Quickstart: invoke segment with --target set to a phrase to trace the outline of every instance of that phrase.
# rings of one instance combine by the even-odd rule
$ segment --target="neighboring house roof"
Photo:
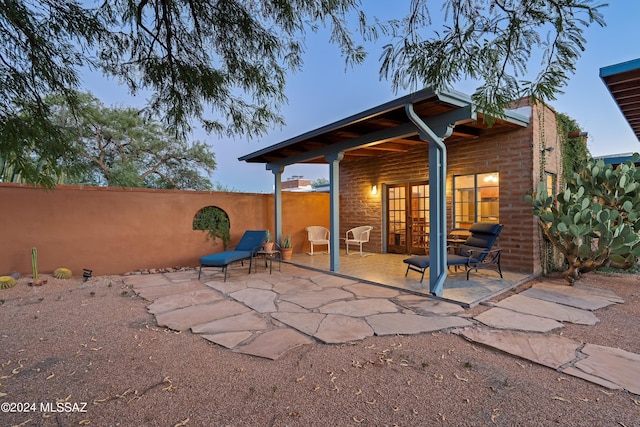
[[[632,159],[633,153],[622,153],[620,154],[614,154],[602,156],[594,157],[594,160],[603,160],[604,163],[613,165],[614,167]],[[636,166],[640,166],[640,160],[639,162],[635,162]]]
[[[608,88],[610,92],[639,141],[640,141],[640,58],[630,61],[601,68],[600,71],[600,76]]]
[[[315,186],[313,190],[315,192],[330,192],[330,184],[328,183],[324,184],[320,184]]]
[[[419,137],[417,128],[408,118],[405,107],[408,103],[412,103],[415,111],[420,117],[427,118],[471,106],[471,97],[456,91],[435,92],[429,89],[425,89],[367,110],[239,158],[240,162],[267,163],[284,166],[295,163],[326,163],[324,156],[337,151],[343,151],[345,158],[353,157],[376,156],[386,152],[406,152],[411,146],[424,143]],[[528,126],[530,114],[522,115],[522,110],[507,111],[504,118],[498,119],[491,128],[484,121],[482,112],[477,112],[477,120],[469,119],[458,121],[452,135],[447,139],[447,143],[457,140],[475,139],[513,129]]]

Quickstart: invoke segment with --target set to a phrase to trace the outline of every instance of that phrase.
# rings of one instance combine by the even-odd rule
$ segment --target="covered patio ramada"
[[[298,255],[296,263],[347,275],[358,270],[378,273],[375,279],[361,278],[372,282],[472,304],[515,285],[540,270],[540,238],[538,226],[524,197],[543,179],[553,186],[560,171],[559,149],[554,151],[557,140],[555,114],[549,107],[522,103],[489,126],[482,111],[477,111],[469,96],[455,91],[438,92],[424,89],[239,158],[242,162],[263,163],[274,175],[274,234],[278,240],[283,232],[282,195],[282,174],[288,165],[303,163],[324,163],[329,165],[330,197],[329,209],[330,255]],[[447,291],[458,277],[446,265],[447,237],[453,228],[467,228],[474,222],[499,222],[505,226],[498,243],[503,250],[502,267],[507,272],[503,280],[496,271],[473,272],[467,288],[474,288],[473,279],[503,282],[504,286],[488,286],[489,291],[469,297],[447,296]],[[339,248],[347,230],[360,225],[372,225],[373,231],[365,249],[373,257],[347,256]],[[405,267],[401,260],[409,254],[425,254],[431,256],[431,265],[423,284],[419,276],[404,277]],[[286,230],[301,239],[306,237],[303,230]]]

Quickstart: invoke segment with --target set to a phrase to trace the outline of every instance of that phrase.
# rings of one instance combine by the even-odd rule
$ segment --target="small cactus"
[[[70,269],[66,268],[59,268],[55,270],[53,274],[56,279],[68,279],[72,277],[72,273]]]
[[[34,248],[32,248],[32,263],[33,277],[34,281],[38,281],[38,276],[37,257],[37,250],[34,246]]]
[[[0,279],[0,289],[6,289],[11,288],[16,285],[16,281],[13,277],[9,276],[1,276]]]

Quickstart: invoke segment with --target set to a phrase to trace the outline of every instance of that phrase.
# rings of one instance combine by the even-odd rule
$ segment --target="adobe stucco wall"
[[[0,230],[4,244],[0,246],[0,276],[16,271],[22,274],[31,274],[31,247],[38,249],[38,265],[41,273],[50,273],[57,267],[67,267],[80,276],[83,268],[93,269],[95,275],[118,274],[143,268],[155,268],[198,265],[198,257],[223,250],[221,241],[206,241],[205,232],[192,229],[193,216],[204,206],[216,206],[227,212],[231,225],[231,246],[248,229],[274,229],[273,194],[230,193],[62,186],[49,190],[0,182]],[[329,199],[326,193],[283,193],[283,231],[292,234],[295,252],[306,251],[306,225],[329,225]]]
[[[558,146],[555,115],[549,108],[534,107],[529,126],[490,137],[447,144],[447,197],[448,227],[452,227],[452,187],[454,175],[496,172],[500,174],[499,194],[500,222],[505,225],[498,244],[503,248],[503,267],[509,270],[531,273],[540,273],[539,228],[531,212],[531,206],[523,200],[525,195],[530,193],[540,180],[541,162],[540,143],[543,138],[547,147],[554,146],[555,150],[551,153],[545,152],[545,171],[560,174],[560,150]],[[341,232],[359,225],[374,225],[368,250],[382,252],[383,225],[382,184],[428,180],[428,143],[413,147],[408,153],[395,153],[382,157],[345,160],[340,163],[340,176]],[[370,189],[373,184],[378,185],[378,195],[371,195]]]

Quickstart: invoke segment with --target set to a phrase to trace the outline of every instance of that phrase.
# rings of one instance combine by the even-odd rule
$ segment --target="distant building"
[[[282,183],[282,191],[301,192],[309,192],[313,191],[311,180],[306,179],[302,176],[292,176]]]
[[[320,184],[316,185],[313,189],[314,192],[324,192],[329,193],[330,191],[330,183],[326,183],[324,184]]]

